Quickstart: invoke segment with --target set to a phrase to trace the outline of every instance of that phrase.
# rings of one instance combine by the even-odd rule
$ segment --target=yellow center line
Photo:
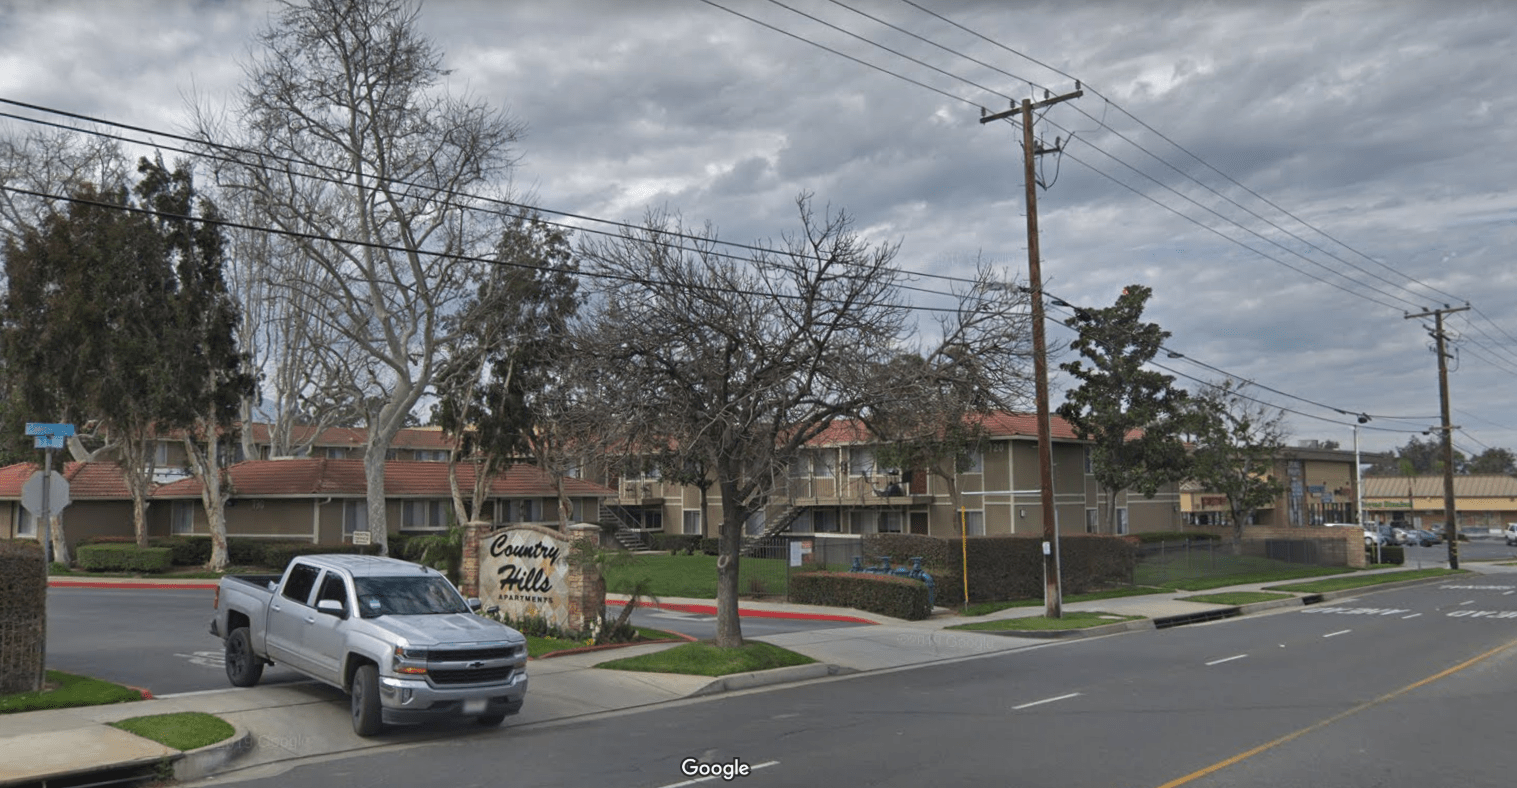
[[[1308,726],[1179,778],[1163,784],[1157,788],[1176,788],[1214,773],[1325,727],[1343,719],[1391,700],[1472,666],[1517,645],[1517,638],[1445,670]]]

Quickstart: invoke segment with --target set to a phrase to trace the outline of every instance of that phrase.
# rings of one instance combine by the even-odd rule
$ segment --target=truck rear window
[[[369,618],[385,615],[415,615],[465,613],[470,612],[464,600],[446,579],[435,576],[373,576],[354,578],[360,616]]]

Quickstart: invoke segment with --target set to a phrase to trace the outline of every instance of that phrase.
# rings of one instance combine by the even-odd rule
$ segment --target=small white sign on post
[[[802,548],[803,546],[800,540],[791,540],[789,543],[789,567],[798,567],[802,566],[803,553]]]
[[[351,533],[351,544],[358,546],[367,545],[371,544],[372,533],[366,530],[357,530]]]

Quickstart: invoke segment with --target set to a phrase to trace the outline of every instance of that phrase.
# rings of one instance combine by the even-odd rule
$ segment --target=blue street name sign
[[[66,445],[66,440],[65,436],[59,435],[39,435],[34,437],[34,448],[41,449],[64,449]]]
[[[75,435],[75,428],[73,424],[27,423],[25,427],[25,436],[49,436],[66,437]]]

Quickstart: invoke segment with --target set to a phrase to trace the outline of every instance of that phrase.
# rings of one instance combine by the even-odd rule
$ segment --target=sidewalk
[[[1090,637],[1128,630],[1189,623],[1189,619],[1243,615],[1303,604],[1302,597],[1234,608],[1178,600],[1195,594],[1259,590],[1264,584],[1250,584],[1202,592],[1180,592],[1065,604],[1065,611],[1100,611],[1123,616],[1143,616],[1141,620],[1053,633],[989,633],[945,629],[967,620],[943,610],[925,621],[908,622],[859,611],[775,603],[743,602],[741,616],[831,620],[858,625],[778,634],[761,639],[814,658],[818,664],[718,678],[605,670],[593,666],[606,660],[669,648],[670,644],[652,644],[533,660],[529,665],[530,686],[524,712],[507,719],[506,728],[553,722],[712,694],[815,679],[851,672],[892,669],[1035,647],[1052,637]],[[174,763],[175,777],[189,781],[232,769],[250,777],[275,774],[296,760],[400,744],[453,738],[480,730],[468,721],[410,728],[392,727],[380,736],[363,740],[352,733],[346,696],[340,691],[314,681],[166,696],[134,703],[0,715],[0,786],[56,784],[71,774],[86,783],[150,769],[178,752],[107,725],[129,717],[197,710],[216,715],[231,723],[238,732],[228,741],[188,754]],[[662,599],[660,608],[715,614],[710,600]],[[1006,609],[974,621],[1042,615],[1043,606]],[[102,581],[94,585],[152,587],[153,581]],[[1358,595],[1394,586],[1380,586],[1322,597]],[[1480,572],[1514,571],[1506,567],[1478,566]]]

